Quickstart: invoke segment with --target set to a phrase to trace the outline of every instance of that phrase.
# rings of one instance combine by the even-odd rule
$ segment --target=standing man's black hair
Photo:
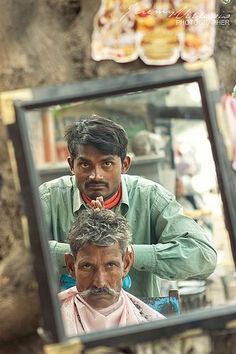
[[[65,135],[67,142],[68,149],[72,159],[76,159],[78,152],[78,145],[93,145],[96,149],[104,154],[109,154],[116,155],[120,156],[122,163],[127,153],[128,138],[127,134],[122,126],[118,124],[111,120],[101,117],[97,115],[93,115],[86,119],[82,119],[77,122],[68,128]]]

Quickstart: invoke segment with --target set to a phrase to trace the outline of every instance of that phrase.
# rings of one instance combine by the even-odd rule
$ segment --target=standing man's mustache
[[[87,187],[95,185],[102,185],[107,186],[107,183],[102,181],[101,182],[99,181],[92,181],[94,182],[88,181],[90,182],[86,182],[85,185]]]
[[[104,287],[100,288],[91,288],[86,290],[82,292],[79,292],[79,296],[83,297],[94,296],[104,294],[114,296],[119,296],[120,293],[111,288],[107,287]]]

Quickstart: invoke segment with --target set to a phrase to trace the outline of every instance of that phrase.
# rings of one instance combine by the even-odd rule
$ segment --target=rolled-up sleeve
[[[181,207],[174,198],[172,199],[161,212],[155,212],[158,207],[154,202],[152,209],[152,219],[155,220],[155,231],[158,241],[156,244],[146,245],[133,245],[134,253],[134,268],[140,271],[149,271],[161,278],[171,280],[177,280],[190,278],[193,279],[205,279],[215,270],[217,259],[217,254],[213,246],[202,228],[192,219],[182,214]]]

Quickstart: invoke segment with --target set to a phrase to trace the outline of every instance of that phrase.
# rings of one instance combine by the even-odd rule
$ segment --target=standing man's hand
[[[97,211],[104,209],[105,209],[104,205],[104,201],[102,196],[100,196],[95,199],[97,200],[92,200],[91,203],[91,208]]]

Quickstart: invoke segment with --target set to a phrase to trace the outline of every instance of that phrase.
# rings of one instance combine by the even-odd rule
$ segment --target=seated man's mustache
[[[79,295],[82,297],[94,296],[104,294],[114,296],[118,296],[119,294],[120,293],[111,288],[107,287],[103,287],[101,288],[91,288],[86,290],[82,292],[79,292]]]

